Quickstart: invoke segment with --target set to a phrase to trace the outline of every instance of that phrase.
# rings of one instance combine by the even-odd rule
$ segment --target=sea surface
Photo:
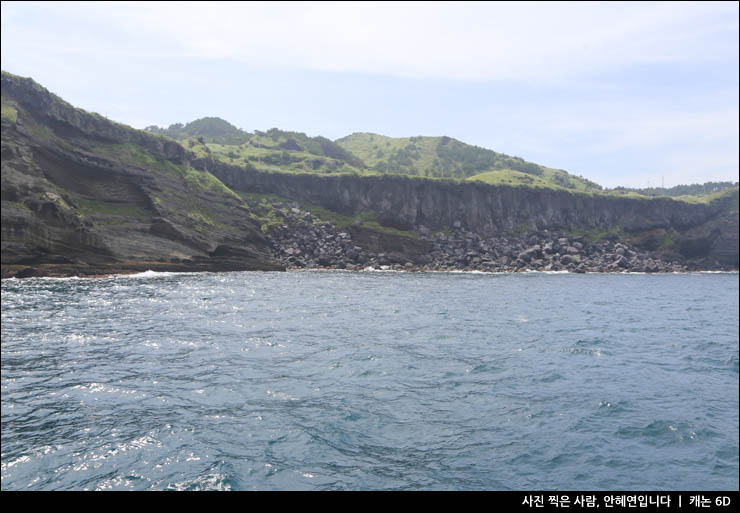
[[[298,271],[283,273],[154,273],[93,279],[2,280],[2,489],[349,490],[559,490],[737,490],[739,485],[738,440],[738,274],[623,275],[427,273]]]

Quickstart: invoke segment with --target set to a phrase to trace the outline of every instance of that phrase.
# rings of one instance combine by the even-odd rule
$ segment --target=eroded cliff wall
[[[384,226],[417,232],[461,230],[485,237],[504,234],[527,240],[533,232],[560,232],[619,240],[669,260],[690,261],[703,268],[738,267],[738,189],[711,202],[692,204],[667,198],[635,199],[573,193],[564,190],[493,186],[482,183],[419,179],[401,176],[334,175],[267,173],[248,167],[233,167],[211,159],[200,159],[174,141],[127,127],[71,106],[31,80],[2,73],[2,265],[106,265],[124,262],[194,262],[188,269],[276,269],[273,244],[244,200],[235,191],[270,193],[349,215],[371,212]]]
[[[2,162],[0,173],[2,197],[2,254],[3,276],[14,275],[25,266],[55,266],[62,275],[77,272],[111,272],[112,266],[119,270],[147,268],[193,270],[278,269],[271,259],[269,243],[241,199],[212,176],[192,168],[188,163],[189,153],[176,142],[114,123],[100,116],[76,109],[30,80],[2,73]]]
[[[738,190],[709,203],[693,204],[668,198],[636,199],[574,193],[559,190],[495,186],[481,183],[418,179],[400,176],[371,176],[264,173],[251,169],[238,168],[210,161],[196,161],[194,165],[207,169],[230,187],[241,190],[275,194],[319,205],[325,208],[349,214],[371,211],[387,226],[403,229],[418,229],[443,230],[458,225],[483,236],[505,233],[522,235],[532,231],[592,232],[596,235],[614,234],[628,242],[671,258],[696,260],[709,265],[715,262],[738,267]]]

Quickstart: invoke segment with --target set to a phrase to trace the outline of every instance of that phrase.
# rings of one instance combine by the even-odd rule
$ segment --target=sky
[[[267,3],[123,2],[117,3],[1,2],[1,69],[31,78],[74,105],[137,128],[191,121],[206,116],[218,116],[247,131],[278,128],[336,139],[357,132],[372,132],[394,137],[447,135],[465,142],[580,175],[608,187],[639,187],[739,180],[739,11],[737,2],[557,2]]]

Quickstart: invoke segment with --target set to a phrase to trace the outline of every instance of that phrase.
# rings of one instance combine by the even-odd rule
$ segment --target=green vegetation
[[[268,171],[303,172],[321,173],[356,172],[365,167],[363,162],[335,143],[323,137],[310,137],[303,133],[284,131],[274,128],[264,132],[256,131],[252,133],[243,131],[219,118],[204,118],[184,125],[177,123],[165,129],[154,126],[147,127],[146,131],[152,134],[159,134],[177,139],[180,144],[200,158],[214,158],[227,164]]]
[[[594,182],[561,170],[535,164],[522,159],[464,143],[449,137],[423,137],[393,138],[371,133],[356,133],[333,142],[323,137],[310,137],[303,133],[279,130],[275,128],[265,131],[246,132],[219,118],[203,118],[184,125],[177,123],[165,129],[154,126],[145,129],[151,133],[175,138],[198,158],[212,158],[227,164],[267,172],[329,174],[351,174],[360,176],[403,175],[416,178],[478,181],[494,185],[517,186],[562,190],[600,196],[614,196],[638,199],[646,199],[659,193],[654,190],[619,188],[606,190]],[[691,186],[676,186],[663,194],[685,202],[698,202],[734,184],[720,182]],[[197,185],[206,186],[204,182],[198,180]]]
[[[706,182],[702,184],[679,185],[669,188],[656,187],[648,188],[632,188],[618,187],[613,191],[627,191],[636,193],[645,196],[665,196],[677,198],[695,198],[709,196],[719,193],[726,190],[738,187],[738,182]]]
[[[207,225],[211,227],[215,227],[216,225],[215,221],[206,213],[201,210],[192,210],[187,213],[187,217],[194,220],[199,223]]]
[[[148,131],[177,136],[184,147],[200,158],[213,158],[230,165],[270,172],[373,175],[397,174],[420,178],[462,180],[470,178],[494,184],[519,185],[568,189],[574,191],[597,191],[602,188],[594,183],[566,172],[537,165],[521,159],[463,143],[448,137],[426,137],[392,138],[374,134],[354,134],[334,142],[322,137],[310,137],[302,133],[273,129],[251,133],[244,132],[217,118],[206,118],[186,125],[177,124],[166,130],[149,126]],[[226,130],[241,134],[237,145],[224,139]],[[190,136],[195,133],[206,133],[207,135]]]
[[[118,143],[104,143],[97,141],[84,141],[83,146],[90,150],[112,159],[120,160],[126,163],[135,165],[158,171],[175,178],[183,179],[191,189],[220,192],[239,199],[238,195],[229,188],[211,173],[194,169],[189,164],[179,165],[168,160],[159,154],[147,151],[134,142]]]
[[[3,200],[1,204],[3,209],[9,208],[11,209],[26,210],[30,210],[28,206],[23,203],[11,201],[5,201]]]
[[[240,195],[252,210],[254,217],[261,225],[263,231],[267,233],[271,230],[284,225],[284,219],[277,213],[273,203],[279,203],[298,204],[301,209],[311,213],[315,223],[329,222],[343,229],[356,225],[383,233],[412,238],[418,238],[419,234],[415,231],[401,230],[381,225],[376,216],[370,212],[364,212],[353,215],[342,214],[316,205],[304,202],[299,202],[272,194],[250,193],[240,191]]]
[[[171,125],[167,128],[161,128],[154,125],[144,128],[147,132],[164,135],[173,139],[181,140],[191,138],[201,138],[205,141],[231,145],[239,145],[249,140],[250,134],[241,130],[222,119],[217,117],[206,117],[191,122],[185,125],[181,123],[176,123]]]
[[[609,190],[602,191],[604,195],[614,197],[636,199],[649,199],[649,197],[640,194],[636,192],[632,191],[617,189],[613,189]]]
[[[11,80],[49,97],[65,109],[71,109],[64,115],[74,119],[80,114],[90,116],[97,130],[98,123],[106,123],[107,143],[91,136],[82,138],[73,144],[64,135],[60,136],[49,125],[38,123],[4,92],[2,96],[2,120],[15,125],[21,116],[24,131],[36,139],[53,142],[59,146],[71,149],[78,147],[111,159],[142,167],[184,180],[190,189],[218,192],[237,198],[237,194],[208,172],[195,170],[187,164],[176,164],[164,157],[156,148],[176,141],[198,158],[214,159],[227,164],[264,172],[307,173],[324,175],[351,174],[357,176],[402,175],[413,178],[461,181],[477,181],[495,185],[542,188],[568,191],[596,196],[622,197],[640,199],[663,196],[690,203],[708,203],[723,198],[726,191],[737,191],[738,182],[712,182],[663,188],[634,189],[628,188],[604,189],[596,183],[562,170],[549,168],[512,156],[464,143],[448,136],[393,138],[371,133],[358,133],[333,141],[323,137],[310,137],[304,133],[272,129],[265,131],[247,132],[218,117],[207,117],[184,124],[176,123],[166,128],[151,126],[142,131],[111,121],[103,116],[74,107],[30,79],[3,72],[3,80]]]
[[[475,146],[469,145],[448,137],[426,137],[392,138],[370,133],[356,133],[335,141],[341,146],[359,157],[371,168],[379,172],[406,174],[427,177],[442,177],[464,179],[479,173],[496,169],[514,169],[524,173],[539,175],[544,171],[542,167],[525,161],[517,157],[513,157]]]
[[[309,137],[302,133],[281,131],[274,128],[266,132],[257,131],[251,135],[248,141],[239,145],[230,145],[213,142],[203,144],[202,140],[194,139],[184,141],[185,147],[203,155],[207,154],[222,161],[233,165],[250,166],[261,170],[272,171],[280,170],[294,172],[330,173],[359,171],[365,167],[363,162],[333,142],[323,137]]]
[[[23,130],[35,139],[42,141],[55,141],[60,142],[61,145],[69,147],[69,144],[62,141],[58,141],[53,131],[46,125],[38,123],[32,118],[28,117],[29,118],[24,117]]]
[[[286,131],[273,128],[265,132],[256,131],[252,133],[246,132],[219,118],[201,118],[187,124],[176,123],[165,129],[154,126],[146,127],[146,132],[167,136],[180,141],[187,148],[201,157],[211,155],[225,162],[235,165],[251,165],[268,170],[276,167],[313,172],[335,172],[347,167],[356,168],[366,167],[362,161],[329,139],[322,137],[310,137],[303,133]]]
[[[41,194],[41,197],[45,199],[53,202],[65,209],[74,210],[60,194],[56,192],[49,191]]]
[[[674,199],[691,203],[701,203],[708,204],[730,197],[734,195],[735,201],[735,205],[737,205],[738,191],[739,189],[737,183],[734,187],[722,189],[715,192],[699,195],[687,195],[674,197]]]
[[[559,187],[579,192],[590,192],[599,193],[603,191],[602,187],[596,183],[581,176],[576,176],[562,170],[543,167],[543,179],[552,183]]]
[[[721,201],[725,198],[734,197],[734,202],[730,204],[730,209],[734,204],[734,208],[737,209],[738,197],[738,191],[739,189],[737,184],[733,185],[729,182],[718,182],[724,184],[730,184],[729,188],[719,188],[714,192],[705,193],[692,195],[666,196],[655,195],[649,196],[639,193],[637,189],[618,188],[605,190],[602,194],[613,197],[624,197],[634,199],[642,199],[646,200],[658,197],[662,197],[677,201],[694,204],[710,204],[716,201]],[[709,183],[703,186],[708,186]]]
[[[601,190],[599,186],[587,180],[570,175],[564,171],[543,167],[542,174],[536,176],[512,169],[504,169],[485,172],[469,177],[467,181],[481,181],[493,185],[523,186],[539,188],[554,189],[561,189],[573,192],[578,192],[599,193]]]
[[[189,186],[198,189],[214,191],[229,195],[237,199],[241,199],[239,196],[216,177],[209,172],[197,170],[189,166],[184,168],[185,173],[184,177]]]
[[[17,117],[18,113],[16,108],[12,104],[8,103],[3,99],[1,109],[1,115],[2,119],[14,124],[17,122]]]
[[[251,168],[264,171],[303,172],[322,174],[345,173],[359,172],[358,168],[351,165],[344,161],[329,157],[316,155],[305,151],[290,151],[283,149],[273,149],[265,147],[256,147],[250,144],[238,146],[232,146],[210,143],[201,146],[196,143],[191,146],[188,142],[186,147],[200,156],[210,156],[227,164]]]
[[[513,169],[520,172],[538,176],[544,174],[541,166],[527,162],[520,158],[513,157],[475,146],[471,146],[450,138],[441,137],[435,151],[439,157],[441,170],[452,169],[461,173],[458,177],[468,177],[474,174],[490,169]]]
[[[335,160],[342,161],[354,167],[365,167],[364,163],[353,154],[334,142],[324,137],[310,137],[303,133],[297,132],[283,131],[276,128],[272,128],[266,132],[255,131],[254,135],[250,140],[250,145],[257,148],[303,152],[313,155],[325,157]]]
[[[397,173],[429,178],[441,178],[482,181],[493,185],[528,186],[551,188],[561,188],[581,192],[600,191],[602,186],[588,180],[570,174],[565,171],[554,169],[528,162],[522,159],[464,143],[449,137],[425,137],[393,138],[367,133],[355,133],[336,142],[358,156],[374,171],[382,173]]]
[[[475,175],[467,179],[469,181],[479,181],[493,185],[527,186],[554,189],[558,187],[538,176],[534,176],[510,169],[490,171]]]

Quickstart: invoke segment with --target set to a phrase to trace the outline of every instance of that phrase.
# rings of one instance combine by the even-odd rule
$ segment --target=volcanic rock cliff
[[[620,270],[628,269],[624,253],[637,259],[662,259],[701,269],[725,269],[738,267],[738,189],[709,202],[693,204],[666,198],[632,199],[537,188],[494,186],[482,183],[423,179],[397,176],[328,175],[260,172],[249,166],[237,167],[207,158],[198,158],[174,140],[117,124],[99,115],[74,108],[33,81],[2,72],[2,276],[96,274],[142,270],[271,270],[291,266],[348,267],[386,262],[419,268],[441,262],[436,268],[463,267],[494,262],[497,254],[503,258],[500,269],[508,270],[527,265],[576,265],[575,257],[566,251],[614,252],[612,262]],[[249,195],[270,194],[281,198],[278,203],[250,202]],[[332,218],[324,221],[311,206],[321,209]],[[508,251],[495,248],[503,236]],[[336,226],[335,214],[345,221],[344,227]],[[301,202],[303,211],[286,202]],[[462,247],[451,247],[452,241],[461,241]]]
[[[2,255],[3,275],[90,274],[153,269],[182,270],[281,269],[272,261],[268,242],[240,198],[211,175],[189,166],[187,152],[176,142],[114,123],[100,116],[76,109],[30,80],[2,73],[3,116],[2,121]]]
[[[642,249],[653,252],[659,257],[688,262],[707,268],[738,268],[738,191],[733,191],[705,204],[693,204],[666,198],[642,199],[613,197],[537,188],[495,186],[481,183],[421,179],[402,176],[326,176],[303,174],[266,173],[210,162],[209,171],[232,188],[275,194],[312,203],[331,210],[352,214],[369,211],[375,213],[383,225],[404,230],[445,230],[453,228],[463,228],[482,236],[505,234],[522,236],[541,231],[588,234],[594,237],[614,237]]]

